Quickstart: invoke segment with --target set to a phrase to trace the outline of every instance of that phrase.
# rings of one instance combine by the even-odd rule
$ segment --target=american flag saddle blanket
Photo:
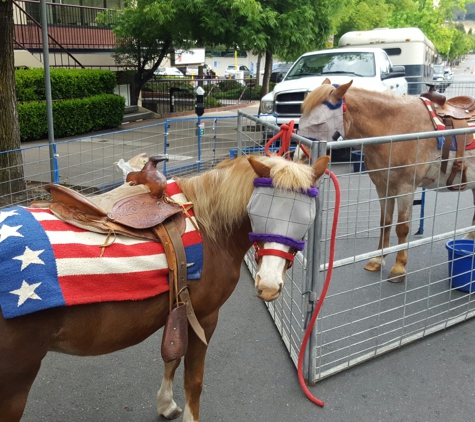
[[[139,240],[119,235],[112,244],[106,247],[102,257],[100,256],[106,235],[86,231],[59,220],[47,209],[24,208],[19,206],[0,210],[0,251],[2,260],[0,278],[0,307],[5,318],[11,318],[55,307],[111,301],[139,300],[148,298],[168,291],[168,266],[162,245],[158,242]],[[203,265],[202,238],[190,220],[194,215],[191,209],[186,219],[186,230],[182,238],[184,243],[188,267],[188,279],[200,279]],[[187,202],[175,181],[169,181],[166,192],[177,202]]]

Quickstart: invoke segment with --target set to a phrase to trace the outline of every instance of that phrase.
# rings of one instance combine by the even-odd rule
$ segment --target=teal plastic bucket
[[[475,264],[475,242],[471,239],[460,239],[456,240],[451,240],[446,243],[446,248],[448,251],[448,267],[449,277],[451,277],[451,285],[452,287],[461,291],[470,293],[475,292],[475,286],[474,282],[475,278],[474,268]]]

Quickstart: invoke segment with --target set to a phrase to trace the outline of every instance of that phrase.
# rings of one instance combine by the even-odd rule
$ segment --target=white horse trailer
[[[398,28],[392,29],[386,28],[363,31],[353,31],[345,33],[339,40],[339,47],[368,46],[370,47],[381,48],[386,51],[393,65],[400,65],[405,66],[406,76],[408,83],[408,93],[411,95],[419,95],[423,87],[423,82],[432,82],[433,71],[432,66],[435,60],[436,54],[435,48],[433,44],[424,34],[419,28]]]

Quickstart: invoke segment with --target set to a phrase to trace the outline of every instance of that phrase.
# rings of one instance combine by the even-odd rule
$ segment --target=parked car
[[[155,75],[162,76],[172,76],[180,78],[184,78],[184,75],[178,68],[174,67],[165,67],[163,68],[158,68],[154,73]]]
[[[181,66],[177,68],[181,71],[181,72],[187,76],[198,76],[199,72],[199,67],[197,66]],[[212,69],[207,63],[203,63],[203,73],[205,76],[211,74],[209,73],[213,70]]]
[[[325,79],[329,78],[332,83],[341,84],[353,81],[353,86],[378,91],[391,91],[397,95],[407,95],[408,89],[404,66],[393,66],[386,52],[382,48],[362,47],[353,47],[315,51],[306,53],[299,58],[285,76],[281,82],[277,84],[273,90],[261,99],[260,108],[260,118],[274,125],[288,124],[292,119],[297,129],[301,113],[301,106],[304,99],[310,91],[321,85]],[[262,135],[265,142],[274,135],[273,130],[262,124]]]
[[[433,65],[433,80],[435,83],[436,90],[443,93],[449,87],[451,83],[452,78],[445,66],[441,64]]]
[[[236,71],[240,71],[244,73],[244,78],[246,78],[250,77],[251,73],[248,67],[244,65],[236,65],[238,66],[233,65],[229,65],[226,69],[224,74],[225,78],[235,78],[235,75]]]
[[[444,76],[446,80],[451,81],[453,81],[453,73],[451,69],[449,68],[445,68],[444,72]]]
[[[277,83],[281,82],[287,73],[291,68],[293,64],[294,63],[280,63],[274,68],[273,69],[270,78],[270,82],[273,82]]]

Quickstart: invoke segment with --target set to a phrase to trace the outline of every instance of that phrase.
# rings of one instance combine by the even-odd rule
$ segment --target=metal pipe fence
[[[442,184],[437,189],[416,190],[416,198],[424,197],[424,203],[416,202],[409,222],[411,229],[407,244],[397,245],[395,234],[391,235],[391,246],[381,251],[377,249],[380,232],[380,201],[359,154],[357,161],[344,163],[331,162],[330,170],[337,175],[341,189],[341,205],[336,240],[336,255],[330,287],[311,336],[306,356],[304,375],[308,382],[312,383],[474,316],[475,306],[470,293],[475,287],[455,283],[453,278],[466,277],[472,281],[475,258],[472,247],[464,258],[449,256],[448,241],[458,240],[475,229],[472,225],[473,209],[473,196],[462,191],[448,193]],[[329,267],[329,251],[336,192],[329,178],[324,178],[320,187],[319,218],[309,236],[306,250],[298,255],[297,264],[287,274],[286,284],[279,298],[267,306],[296,366],[300,344],[310,316],[322,289]],[[332,155],[337,154],[341,148],[359,147],[363,155],[365,146],[370,144],[403,142],[410,139],[420,140],[446,134],[473,136],[474,129],[455,130],[326,143],[324,147]],[[406,282],[393,284],[387,281],[397,250],[407,250],[408,258]],[[376,272],[365,271],[364,266],[370,258],[380,256],[383,251],[387,266]],[[246,257],[246,262],[253,273],[257,270],[251,250]],[[300,137],[294,136],[294,142],[306,143]],[[474,183],[465,190],[475,188]]]
[[[181,77],[166,77],[156,76],[146,84],[142,90],[142,104],[145,108],[162,115],[168,113],[190,111],[194,111],[196,96],[194,91],[199,85],[205,90],[204,98],[205,109],[209,109],[247,104],[260,100],[260,96],[261,88],[256,86],[256,79],[235,79],[196,77],[187,76]]]

